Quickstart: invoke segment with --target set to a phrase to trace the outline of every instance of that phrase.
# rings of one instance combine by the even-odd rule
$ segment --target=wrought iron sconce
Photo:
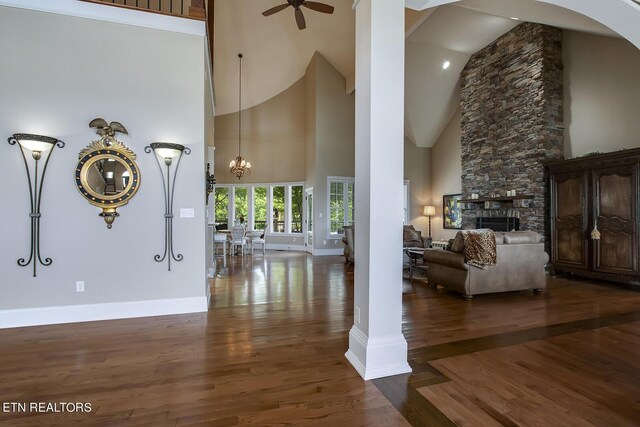
[[[53,151],[56,146],[63,148],[65,143],[55,138],[46,136],[27,134],[15,134],[8,138],[8,144],[13,145],[18,144],[23,158],[27,174],[30,194],[31,212],[29,216],[31,220],[31,243],[30,256],[28,260],[21,258],[16,261],[18,265],[24,267],[33,262],[33,277],[37,276],[37,262],[44,266],[49,266],[53,262],[51,258],[42,259],[40,252],[40,222],[41,214],[40,209],[43,183],[48,164]],[[33,175],[33,180],[25,151],[29,152],[34,160]],[[44,165],[41,173],[39,176],[39,163],[44,152],[48,152],[44,161]]]
[[[178,262],[183,260],[183,254],[174,254],[173,245],[173,205],[176,177],[180,162],[183,154],[189,155],[192,150],[179,144],[163,142],[155,142],[144,148],[145,153],[150,153],[153,151],[156,156],[163,180],[165,207],[165,239],[163,255],[158,254],[153,257],[156,262],[163,262],[166,258],[168,262],[168,271],[171,271],[171,260]],[[171,166],[175,157],[177,157],[172,176],[171,173]],[[162,167],[162,162],[166,167],[166,172]]]
[[[206,205],[208,205],[209,201],[209,197],[212,192],[213,192],[216,181],[214,174],[210,174],[210,163],[207,163],[206,174]]]

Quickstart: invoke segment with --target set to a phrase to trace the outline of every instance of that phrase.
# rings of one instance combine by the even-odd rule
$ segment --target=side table
[[[413,270],[418,266],[418,262],[423,256],[425,249],[418,247],[409,247],[405,248],[405,252],[408,257],[410,261],[409,266],[409,273],[410,281],[413,281]]]

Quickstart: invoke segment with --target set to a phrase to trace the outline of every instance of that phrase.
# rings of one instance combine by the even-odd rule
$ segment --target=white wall
[[[625,148],[632,148],[640,146],[640,121],[637,116],[640,105],[640,51],[627,40],[592,35],[573,31],[563,31],[564,86],[565,108],[564,114],[565,124],[565,157],[580,156],[594,151],[609,152]]]
[[[346,79],[338,70],[321,55],[316,53],[311,61],[315,66],[315,146],[315,155],[314,212],[314,250],[336,250],[340,253],[345,246],[340,239],[328,239],[328,199],[327,176],[355,177],[355,94],[345,94]]]
[[[416,229],[421,231],[424,237],[428,237],[428,218],[422,215],[424,206],[431,204],[431,170],[432,166],[431,153],[431,148],[426,148],[418,147],[411,141],[405,137],[404,144],[404,179],[409,181],[409,221]],[[433,223],[432,225],[432,237],[433,235]]]
[[[9,309],[181,298],[205,298],[205,223],[204,202],[205,124],[204,37],[0,6],[0,135],[5,138],[16,132],[37,133],[56,137],[66,142],[66,148],[55,150],[47,172],[42,202],[42,256],[54,258],[50,267],[39,266],[37,279],[32,277],[30,268],[16,266],[17,258],[29,256],[29,207],[26,175],[18,149],[4,142],[0,146],[0,196],[6,205],[0,211],[2,234],[0,238],[0,310]],[[121,121],[130,133],[118,137],[137,154],[141,177],[140,191],[127,206],[121,208],[112,230],[107,229],[96,207],[89,205],[75,187],[74,173],[79,151],[97,137],[87,124],[95,117]],[[183,158],[176,186],[174,213],[181,208],[195,208],[195,219],[174,218],[174,240],[176,252],[184,254],[184,261],[173,263],[173,271],[168,273],[166,264],[154,262],[153,256],[162,251],[164,235],[162,182],[155,157],[142,151],[145,145],[158,140],[184,144],[192,149],[192,154]],[[75,280],[85,280],[85,293],[75,293]]]
[[[432,202],[436,209],[436,216],[432,220],[432,233],[434,240],[447,240],[455,237],[457,230],[443,229],[443,222],[442,210],[443,202],[443,195],[461,193],[461,175],[462,171],[461,160],[461,121],[460,109],[458,109],[453,116],[432,148],[432,171],[431,192]]]

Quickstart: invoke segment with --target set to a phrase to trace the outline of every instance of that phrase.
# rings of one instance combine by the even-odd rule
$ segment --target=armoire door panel
[[[598,255],[597,260],[597,267],[599,271],[608,272],[622,272],[631,273],[635,272],[634,265],[633,236],[625,233],[613,233],[608,230],[601,230],[601,240],[595,244],[600,246],[596,250]]]
[[[635,164],[616,168],[596,169],[593,173],[593,184],[595,207],[595,215],[600,233],[600,241],[593,241],[594,263],[595,270],[604,273],[638,275],[638,244],[636,235],[637,217],[637,170]]]
[[[558,197],[557,204],[557,217],[560,218],[582,215],[584,210],[583,206],[584,192],[584,176],[580,175],[572,175],[560,180],[556,179],[557,185],[557,193]]]
[[[588,268],[587,244],[585,240],[586,230],[586,186],[587,180],[586,173],[558,174],[553,181],[553,192],[555,196],[555,209],[554,222],[552,227],[553,233],[553,263],[560,267],[564,266]]]
[[[598,210],[598,215],[606,217],[618,217],[628,221],[633,221],[633,206],[632,202],[635,198],[633,194],[634,183],[633,182],[634,177],[633,171],[626,169],[627,174],[623,175],[619,175],[616,173],[604,174],[600,171],[596,171],[599,203]]]
[[[557,254],[556,261],[558,262],[575,265],[585,265],[584,248],[584,239],[582,231],[573,229],[575,230],[559,230],[557,233]]]

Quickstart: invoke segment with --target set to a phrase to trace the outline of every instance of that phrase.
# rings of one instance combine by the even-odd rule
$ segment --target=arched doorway
[[[579,13],[603,24],[619,34],[640,49],[640,5],[631,0],[609,0],[605,2],[601,1],[569,0],[534,0],[538,2],[558,6]],[[460,0],[406,0],[406,6],[413,9],[422,10],[434,7],[458,2]]]

